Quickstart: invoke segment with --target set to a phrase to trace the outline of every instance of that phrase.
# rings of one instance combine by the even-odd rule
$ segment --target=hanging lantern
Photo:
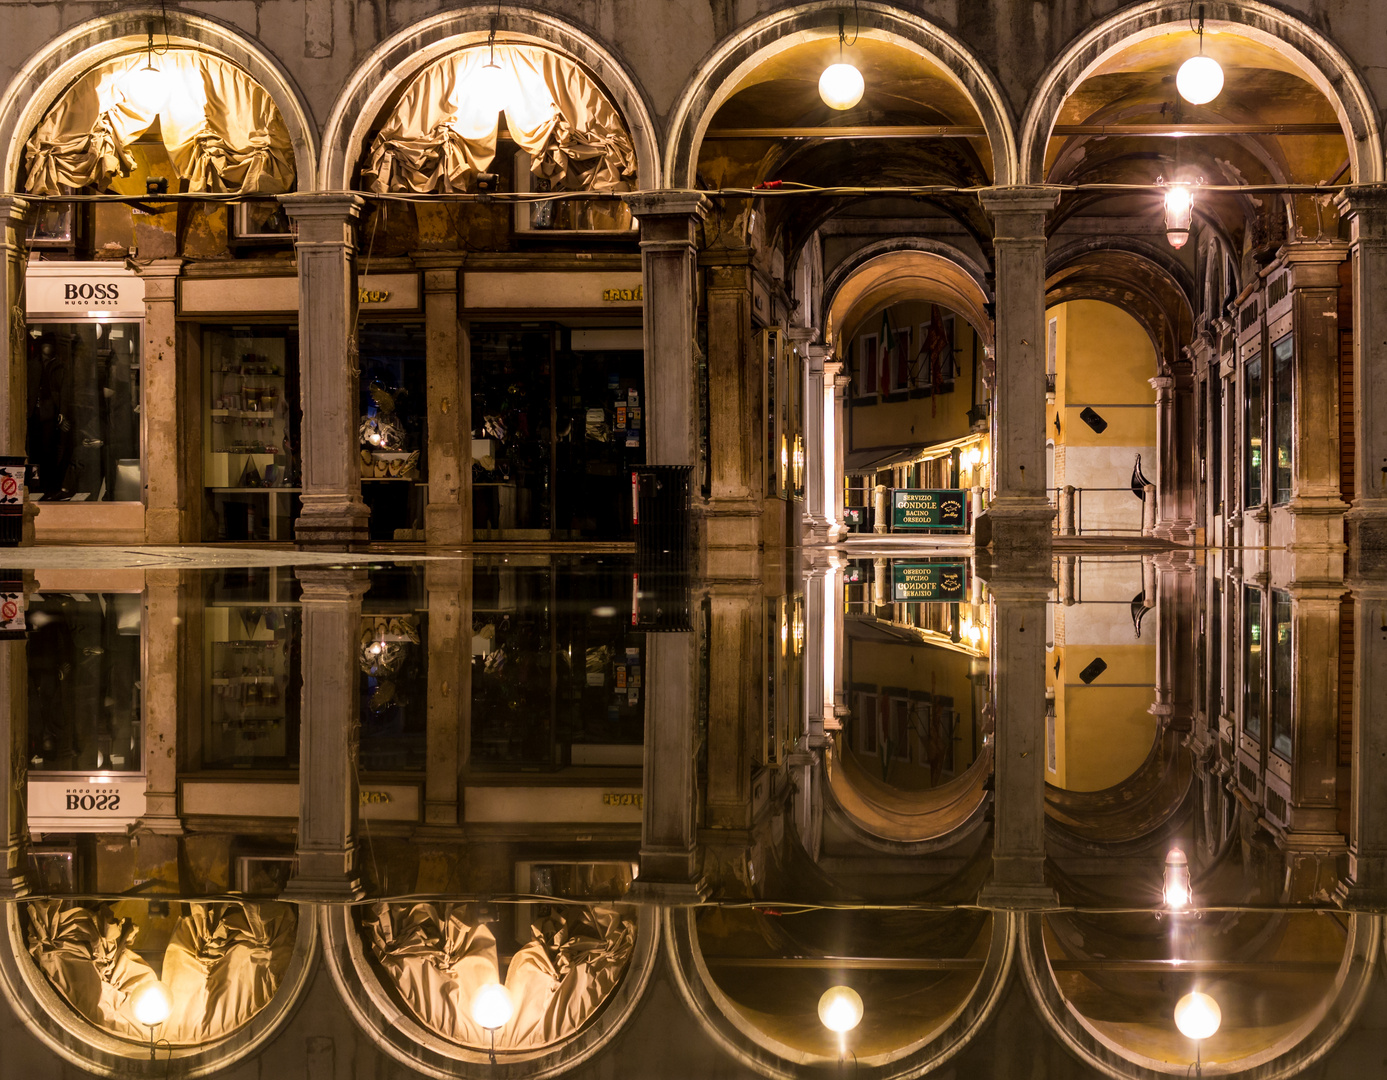
[[[836,110],[848,110],[859,103],[865,91],[865,83],[862,75],[857,68],[843,59],[845,16],[839,15],[839,40],[840,54],[838,62],[830,65],[822,72],[819,82],[819,93],[825,104]]]
[[[160,113],[167,102],[171,90],[169,77],[153,63],[154,50],[153,46],[154,26],[152,22],[147,25],[147,39],[145,65],[129,70],[121,81],[121,88],[128,100],[141,111],[150,114]]]
[[[1178,249],[1183,247],[1189,238],[1192,221],[1192,214],[1194,197],[1192,188],[1189,184],[1173,183],[1166,187],[1164,199],[1165,224],[1167,240],[1173,248]]]
[[[1180,911],[1188,907],[1193,898],[1190,873],[1187,858],[1182,849],[1172,848],[1167,856],[1163,878],[1163,899],[1167,908],[1172,911]]]
[[[1177,72],[1176,83],[1179,93],[1187,102],[1197,105],[1207,104],[1219,95],[1224,84],[1224,74],[1222,68],[1214,59],[1204,56],[1202,51],[1204,31],[1204,7],[1200,4],[1198,29],[1199,53],[1185,61]]]

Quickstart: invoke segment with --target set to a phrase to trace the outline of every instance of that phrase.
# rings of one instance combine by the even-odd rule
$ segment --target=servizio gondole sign
[[[894,490],[892,497],[892,530],[929,529],[966,529],[964,491],[957,489],[915,489],[903,488]]]
[[[905,603],[958,602],[967,598],[966,566],[958,563],[918,562],[892,561],[892,602]]]
[[[144,815],[146,804],[146,779],[141,776],[114,778],[67,777],[36,778],[31,774],[27,785],[29,829],[38,832],[100,832],[123,829]]]

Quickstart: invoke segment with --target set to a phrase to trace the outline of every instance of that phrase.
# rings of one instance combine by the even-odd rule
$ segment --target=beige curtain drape
[[[275,902],[188,904],[188,913],[179,920],[165,950],[161,974],[172,1005],[171,1015],[157,1034],[175,1044],[191,1044],[219,1038],[241,1027],[273,999],[292,955],[297,931],[297,914],[292,906]],[[133,1004],[147,984],[161,978],[132,947],[138,932],[129,919],[116,919],[108,903],[89,908],[49,899],[29,904],[28,950],[49,981],[80,1015],[109,1032],[143,1041],[149,1033],[134,1017]]]
[[[634,150],[623,120],[595,82],[572,60],[540,47],[496,45],[493,55],[486,45],[453,53],[423,69],[410,84],[372,142],[362,172],[367,187],[374,192],[452,192],[464,190],[472,173],[487,171],[495,157],[501,112],[511,138],[532,157],[531,172],[560,189],[612,193],[634,189],[637,168]]]
[[[621,981],[634,944],[635,924],[631,913],[612,906],[569,905],[531,928],[532,939],[512,957],[504,981],[516,1011],[509,1023],[496,1032],[496,1049],[536,1049],[558,1042],[579,1030]],[[454,1042],[479,1048],[488,1046],[490,1036],[470,1018],[472,996],[484,985],[500,982],[497,946],[489,926],[468,924],[462,904],[373,904],[362,928],[378,962],[399,995],[425,1026]]]
[[[41,195],[60,195],[64,188],[107,187],[114,177],[128,174],[135,164],[128,147],[158,123],[161,138],[189,191],[276,194],[292,190],[296,175],[290,136],[270,95],[233,63],[201,51],[173,48],[153,62],[162,74],[163,101],[141,100],[135,73],[146,64],[146,53],[119,58],[86,72],[49,110],[26,143],[27,169],[24,191]]]

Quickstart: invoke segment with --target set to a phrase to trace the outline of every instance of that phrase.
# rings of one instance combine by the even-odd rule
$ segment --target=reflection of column
[[[472,564],[439,560],[425,565],[425,580],[428,603],[427,649],[428,661],[428,683],[426,737],[427,760],[425,782],[424,825],[449,826],[459,824],[459,774],[469,755],[472,690]]]
[[[302,406],[301,448],[301,513],[295,524],[295,541],[339,547],[369,539],[369,511],[361,497],[358,424],[359,414],[359,362],[356,335],[357,295],[355,225],[364,200],[351,193],[300,193],[281,196],[281,202],[299,230],[295,245],[299,268],[300,383]]]
[[[302,688],[299,783],[300,800],[296,872],[284,891],[287,899],[343,903],[362,896],[356,861],[356,835],[358,819],[358,762],[361,674],[359,664],[362,598],[370,585],[365,571],[353,569],[297,569],[296,574],[302,584]]]
[[[1176,553],[1151,557],[1156,613],[1156,676],[1155,699],[1148,712],[1158,717],[1161,724],[1179,731],[1190,731],[1194,710],[1192,673],[1194,669],[1194,614],[1195,578],[1192,563],[1187,555]],[[1148,607],[1153,598],[1148,594],[1145,598]]]
[[[158,259],[143,269],[146,314],[142,358],[142,384],[143,452],[145,475],[145,537],[148,543],[173,544],[192,539],[194,525],[186,493],[195,489],[187,473],[199,455],[183,452],[179,422],[189,401],[186,386],[185,365],[179,363],[176,346],[176,286],[183,259]]]
[[[826,639],[833,652],[825,655],[825,670],[826,676],[824,722],[827,730],[841,730],[843,717],[849,712],[846,690],[846,651],[844,618],[845,598],[845,583],[844,562],[840,557],[833,557],[825,576]]]
[[[830,539],[838,541],[849,531],[843,521],[845,498],[844,472],[845,466],[846,397],[850,379],[844,372],[844,363],[840,360],[825,363],[825,380],[828,385],[825,406],[831,416],[832,443],[826,439],[825,453],[829,455],[826,462],[827,486],[825,494],[825,509]]]
[[[821,542],[827,538],[829,524],[826,514],[825,498],[827,487],[828,454],[833,449],[825,445],[826,367],[832,352],[825,345],[808,344],[806,348],[804,408],[805,472],[805,507],[804,526],[806,538]]]
[[[24,199],[0,194],[0,302],[5,306],[7,334],[0,335],[0,456],[27,456],[27,418],[28,414],[27,351],[24,319],[17,314],[21,311],[26,261],[25,240],[25,222],[28,205]],[[29,545],[34,541],[34,521],[38,506],[26,502],[22,544]]]
[[[183,622],[181,572],[168,570],[152,570],[145,573],[144,609],[144,668],[142,677],[143,723],[143,742],[146,779],[146,810],[140,825],[155,832],[175,835],[183,832],[177,805],[178,732],[183,692],[182,663]]]
[[[1045,438],[1045,219],[1059,197],[1056,189],[1041,187],[988,189],[979,196],[994,222],[997,316],[992,460],[994,495],[987,512],[993,551],[999,555],[1007,553],[1030,554],[1050,546],[1053,511],[1046,493]]]
[[[1347,879],[1339,886],[1338,897],[1345,907],[1381,909],[1387,902],[1387,634],[1381,629],[1387,625],[1387,577],[1378,576],[1375,580],[1359,579],[1350,581],[1354,596],[1352,754],[1348,868]]]
[[[695,673],[696,645],[694,632],[650,632],[646,637],[647,675],[643,789],[643,815],[639,878],[631,891],[635,900],[694,903],[701,895],[701,857],[696,845],[696,709],[697,685]]]
[[[1157,462],[1156,523],[1154,533],[1158,537],[1184,543],[1191,538],[1193,527],[1194,475],[1193,401],[1192,376],[1188,364],[1181,363],[1174,373],[1161,374],[1149,381],[1156,392]]]
[[[1054,903],[1054,893],[1045,883],[1044,820],[1046,687],[1045,672],[1046,601],[1053,584],[1046,572],[1031,576],[995,577],[988,581],[994,600],[991,653],[995,666],[995,706],[993,876],[979,898],[982,904],[998,907],[1033,907]]]
[[[707,197],[692,191],[645,191],[624,197],[641,224],[642,281],[644,310],[646,460],[649,465],[693,465],[696,461],[695,421],[697,412],[696,372],[694,361],[696,297],[696,228],[711,206]]]
[[[19,898],[29,891],[25,878],[27,867],[25,848],[27,836],[24,796],[26,782],[28,733],[27,724],[28,686],[27,641],[21,637],[0,640],[0,777],[5,778],[3,796],[0,800],[0,900]]]
[[[708,395],[710,403],[708,422],[711,487],[705,528],[709,546],[755,548],[761,540],[760,519],[765,507],[766,416],[763,401],[763,366],[754,361],[749,340],[751,329],[751,250],[747,248],[706,252],[703,261],[713,260],[706,273]]]
[[[1291,758],[1291,788],[1285,846],[1291,850],[1342,853],[1345,841],[1337,829],[1337,794],[1339,706],[1339,629],[1342,586],[1331,585],[1291,587],[1292,644],[1291,709],[1294,742]],[[1268,620],[1273,635],[1276,631],[1274,620]],[[1268,644],[1274,651],[1278,644],[1273,640]]]
[[[470,350],[459,329],[457,254],[419,254],[414,255],[415,264],[423,269],[427,404],[427,501],[424,520],[426,541],[432,545],[453,545],[472,541],[471,377],[470,372]]]
[[[1353,261],[1353,311],[1354,493],[1353,506],[1345,516],[1351,553],[1387,554],[1387,422],[1382,418],[1387,417],[1387,308],[1380,300],[1387,281],[1387,191],[1377,188],[1349,188],[1336,197],[1336,205],[1350,221]]]
[[[707,826],[743,830],[751,825],[751,760],[753,740],[764,732],[765,638],[763,588],[759,582],[720,584],[710,587],[707,761],[705,801]]]
[[[806,566],[804,580],[805,611],[804,682],[803,747],[814,748],[821,746],[824,740],[825,682],[821,675],[824,669],[826,640],[831,623],[825,609],[826,594],[824,585],[825,567],[821,562]]]

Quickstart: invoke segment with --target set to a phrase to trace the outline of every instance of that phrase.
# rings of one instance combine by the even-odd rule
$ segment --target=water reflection
[[[779,575],[715,580],[653,572],[622,556],[477,558],[337,568],[307,566],[102,573],[82,568],[21,573],[3,653],[6,769],[26,779],[5,801],[7,923],[0,966],[38,1030],[85,1024],[95,1056],[137,1058],[150,1035],[131,1012],[147,983],[167,985],[177,1006],[158,1034],[188,1069],[226,1065],[230,1032],[274,1033],[317,963],[332,965],[349,1010],[387,1053],[539,1068],[598,1050],[629,1022],[654,979],[673,979],[692,1014],[734,1056],[772,1061],[783,1075],[847,1054],[887,1075],[935,1067],[976,1035],[1020,970],[1039,1015],[1077,1055],[1163,1071],[1189,1064],[1189,1047],[1171,1020],[1175,1000],[1196,986],[1222,1003],[1223,1023],[1203,1059],[1229,1070],[1310,1053],[1354,1017],[1378,936],[1383,841],[1355,720],[1381,601],[1373,590],[1164,556],[1072,558],[1020,569],[945,558],[807,560]],[[831,985],[849,985],[864,998],[864,1021],[843,1045],[817,1022],[817,998]],[[1190,903],[1175,911],[1162,894],[1163,875],[1175,849],[1188,857]],[[483,986],[507,992],[514,1014],[492,1033],[471,1012]]]

